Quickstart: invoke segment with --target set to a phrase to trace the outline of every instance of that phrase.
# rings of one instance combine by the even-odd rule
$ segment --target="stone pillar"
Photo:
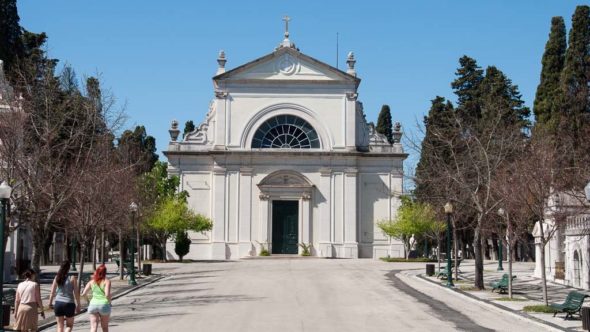
[[[213,170],[213,193],[212,198],[213,208],[212,215],[213,219],[212,242],[212,250],[211,259],[227,259],[225,238],[226,234],[226,217],[225,213],[226,191],[226,168],[215,166]]]
[[[345,207],[344,209],[345,213],[344,218],[345,222],[344,233],[344,244],[343,248],[344,252],[341,256],[348,258],[358,258],[357,220],[357,175],[358,171],[355,169],[346,169],[345,174],[344,201]]]
[[[269,225],[270,203],[270,197],[268,194],[260,192],[259,196],[260,202],[259,207],[260,205],[259,214],[259,229],[260,233],[258,241],[266,246],[270,253],[271,251],[271,243],[270,245],[271,240],[269,237]],[[262,248],[258,248],[259,251]]]
[[[325,168],[321,168],[320,172],[319,195],[321,200],[319,204],[320,219],[318,220],[320,232],[319,237],[319,251],[317,254],[322,257],[333,257],[332,252],[333,252],[331,240],[331,208],[332,204],[331,197],[331,169]]]
[[[345,144],[346,150],[352,151],[356,151],[356,101],[358,94],[355,92],[349,92],[346,94],[345,111]]]
[[[253,255],[252,244],[251,224],[252,218],[251,208],[252,206],[252,168],[244,167],[240,169],[240,190],[239,194],[240,198],[239,212],[239,232],[238,236],[239,244],[239,256],[241,257]]]
[[[311,193],[304,192],[299,202],[301,214],[301,228],[300,230],[301,234],[300,239],[300,243],[303,243],[307,245],[311,243],[311,220],[310,216],[311,212],[310,205]],[[299,254],[302,254],[302,249],[303,248],[299,247]]]
[[[216,103],[215,128],[214,148],[220,150],[224,150],[226,145],[226,130],[227,112],[228,93],[225,91],[221,91],[217,90],[219,91],[215,91]]]

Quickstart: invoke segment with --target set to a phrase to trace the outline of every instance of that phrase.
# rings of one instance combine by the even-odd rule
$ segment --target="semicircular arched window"
[[[258,128],[253,138],[251,146],[253,148],[299,149],[303,149],[320,148],[320,142],[316,131],[308,122],[296,116],[290,115],[278,115],[267,120]]]

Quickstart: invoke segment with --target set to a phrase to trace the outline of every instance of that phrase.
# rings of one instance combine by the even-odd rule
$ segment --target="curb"
[[[550,330],[565,331],[570,331],[572,330],[560,326],[537,318],[528,314],[505,307],[487,300],[482,299],[457,288],[451,288],[445,287],[438,283],[426,278],[421,274],[417,275],[410,275],[400,272],[407,277],[415,277],[416,279],[426,283],[432,284],[442,288],[451,293],[453,293],[480,304],[489,307],[494,310],[509,314],[518,319],[524,321],[528,321],[541,326]]]
[[[151,280],[147,282],[124,290],[117,294],[112,296],[112,300],[115,300],[137,290],[149,285],[166,277],[166,275],[160,275],[155,277]],[[42,324],[38,326],[38,331],[44,330],[56,325],[55,316],[52,321]],[[87,308],[83,308],[79,313],[74,316],[75,317],[79,316],[87,312]]]

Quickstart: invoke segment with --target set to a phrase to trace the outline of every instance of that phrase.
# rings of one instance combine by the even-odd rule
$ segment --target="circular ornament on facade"
[[[295,59],[288,55],[285,55],[279,60],[277,64],[277,68],[279,72],[285,75],[291,75],[295,74],[298,68],[298,65]]]

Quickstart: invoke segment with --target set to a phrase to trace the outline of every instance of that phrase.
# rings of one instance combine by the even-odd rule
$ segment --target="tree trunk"
[[[84,252],[86,248],[86,246],[85,245],[81,243],[80,246],[79,264],[78,271],[78,289],[81,289],[82,283],[82,279],[84,268]]]
[[[106,262],[105,257],[105,245],[104,230],[104,226],[101,231],[101,247],[100,245],[101,251],[100,255],[101,263],[104,264]]]
[[[166,246],[167,239],[164,239],[162,243],[162,253],[163,261],[165,262],[167,261]]]
[[[124,279],[124,275],[123,270],[124,266],[123,253],[124,251],[122,230],[119,230],[119,276],[120,280],[123,280]]]
[[[483,260],[481,240],[481,236],[479,227],[476,227],[474,231],[474,239],[473,243],[475,258],[475,276],[474,287],[480,290],[482,290],[485,288],[483,278]]]
[[[545,247],[546,245],[549,241],[545,239],[544,233],[543,224],[542,222],[539,222],[540,227],[541,247],[540,253],[541,267],[542,287],[543,301],[546,306],[548,305],[547,284],[546,272],[545,261]]]
[[[96,233],[95,233],[93,238],[92,245],[92,253],[91,257],[92,261],[92,265],[94,272],[96,269],[96,258],[97,246],[96,248],[97,240]]]
[[[31,267],[38,275],[40,272],[40,262],[44,245],[44,242],[41,235],[39,233],[41,232],[36,232],[32,234],[32,242],[33,242],[31,262]]]

